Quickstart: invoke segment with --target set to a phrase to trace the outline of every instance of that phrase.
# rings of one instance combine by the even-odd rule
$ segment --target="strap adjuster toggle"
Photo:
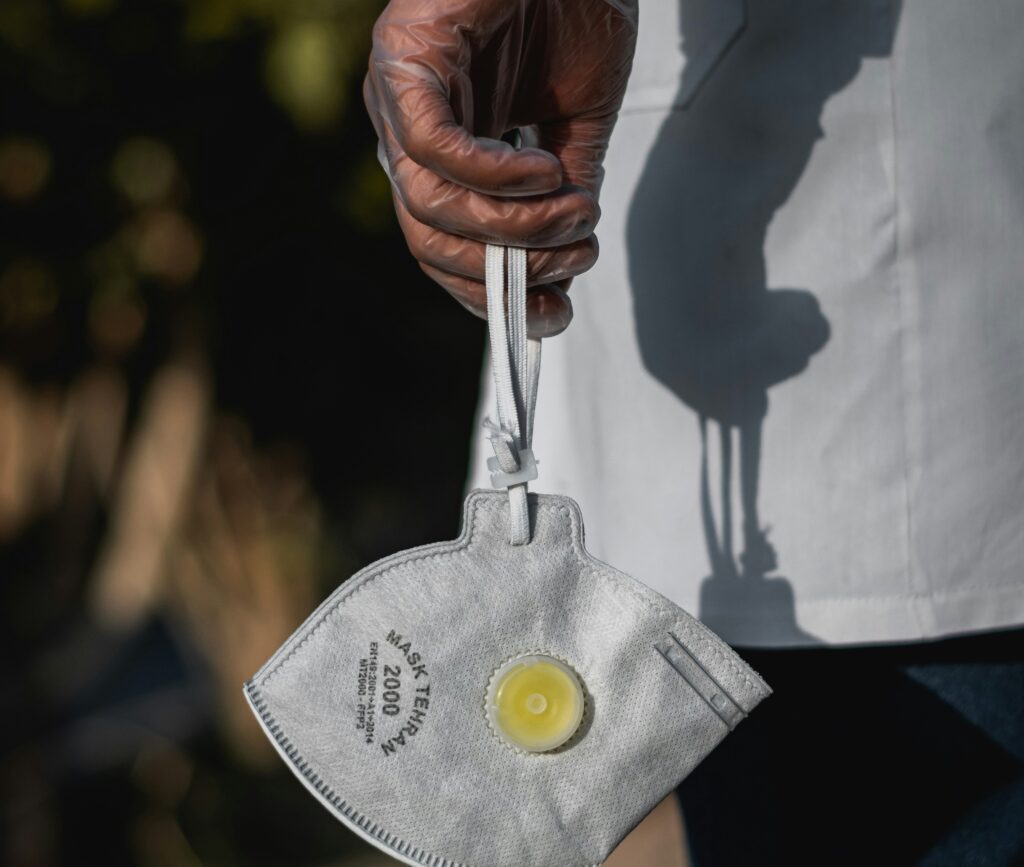
[[[512,471],[504,471],[497,457],[491,457],[487,459],[487,465],[490,472],[491,483],[494,488],[506,488],[516,485],[523,484],[538,478],[537,462],[531,449],[518,449],[518,470]]]

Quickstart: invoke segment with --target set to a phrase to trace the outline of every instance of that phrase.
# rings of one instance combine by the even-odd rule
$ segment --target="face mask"
[[[527,494],[527,483],[537,472],[530,444],[540,353],[539,341],[527,340],[525,316],[525,251],[508,249],[508,325],[504,308],[504,249],[487,249],[489,327],[498,399],[498,420],[488,423],[496,453],[490,464],[497,492],[474,491],[466,501],[460,538],[403,552],[371,565],[341,585],[245,686],[247,698],[278,751],[305,786],[348,827],[401,862],[432,867],[585,867],[598,864],[772,690],[726,644],[690,615],[640,582],[592,558],[585,550],[580,509],[567,497]]]

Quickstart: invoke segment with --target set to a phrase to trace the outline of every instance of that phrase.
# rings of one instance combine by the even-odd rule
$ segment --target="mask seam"
[[[578,517],[571,508],[563,505],[558,509],[569,516],[571,527],[571,537],[574,551],[581,561],[592,570],[591,575],[609,580],[621,588],[659,614],[664,615],[675,616],[675,611],[647,597],[642,590],[631,583],[636,581],[590,555],[580,543]],[[682,628],[700,645],[705,647],[752,690],[759,700],[772,692],[758,675],[759,684],[754,682],[740,664],[730,658],[724,650],[716,646],[710,638],[695,632],[688,620],[678,620]],[[673,606],[689,618],[693,616],[678,606]],[[537,503],[538,509],[553,505]]]
[[[250,703],[294,768],[325,802],[331,805],[344,819],[365,834],[373,837],[391,850],[428,867],[472,867],[468,863],[457,861],[438,855],[433,855],[389,832],[350,805],[319,776],[283,732],[255,684],[250,680],[245,687]]]
[[[322,779],[283,732],[255,684],[251,680],[245,684],[245,691],[252,707],[292,766],[323,800],[336,810],[348,824],[354,825],[364,835],[371,836],[382,843],[390,850],[427,867],[473,867],[467,862],[455,861],[444,856],[429,853],[396,835],[386,831],[383,827],[350,805],[328,785]],[[591,863],[583,867],[601,867],[600,863]]]

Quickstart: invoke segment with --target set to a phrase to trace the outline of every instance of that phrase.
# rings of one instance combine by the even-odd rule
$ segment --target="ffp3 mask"
[[[529,447],[540,349],[525,338],[525,253],[509,250],[509,326],[503,321],[501,250],[488,250],[492,354],[498,386],[499,418],[492,426],[494,475],[507,491],[473,493],[467,500],[459,539],[404,552],[373,564],[339,587],[246,685],[247,697],[276,746],[305,785],[347,825],[402,862],[437,867],[595,865],[771,691],[725,643],[668,599],[586,554],[580,508],[569,498],[526,494],[526,483],[537,471]]]

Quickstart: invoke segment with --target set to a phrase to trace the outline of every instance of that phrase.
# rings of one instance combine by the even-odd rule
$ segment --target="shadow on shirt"
[[[699,502],[711,572],[701,586],[699,617],[712,627],[728,632],[722,618],[740,612],[749,617],[760,610],[789,621],[787,644],[821,643],[796,623],[793,587],[786,578],[773,574],[780,564],[758,511],[762,432],[769,412],[768,389],[800,374],[829,341],[830,326],[811,287],[768,287],[764,249],[769,224],[796,186],[823,131],[820,120],[826,101],[853,80],[864,58],[890,54],[900,5],[894,0],[757,0],[681,0],[682,47],[688,58],[674,109],[666,118],[643,171],[628,216],[627,245],[638,340],[645,367],[695,412],[702,445]],[[733,537],[734,465],[737,473],[743,549],[736,555]],[[716,435],[721,460],[714,484],[709,466],[709,443]]]

